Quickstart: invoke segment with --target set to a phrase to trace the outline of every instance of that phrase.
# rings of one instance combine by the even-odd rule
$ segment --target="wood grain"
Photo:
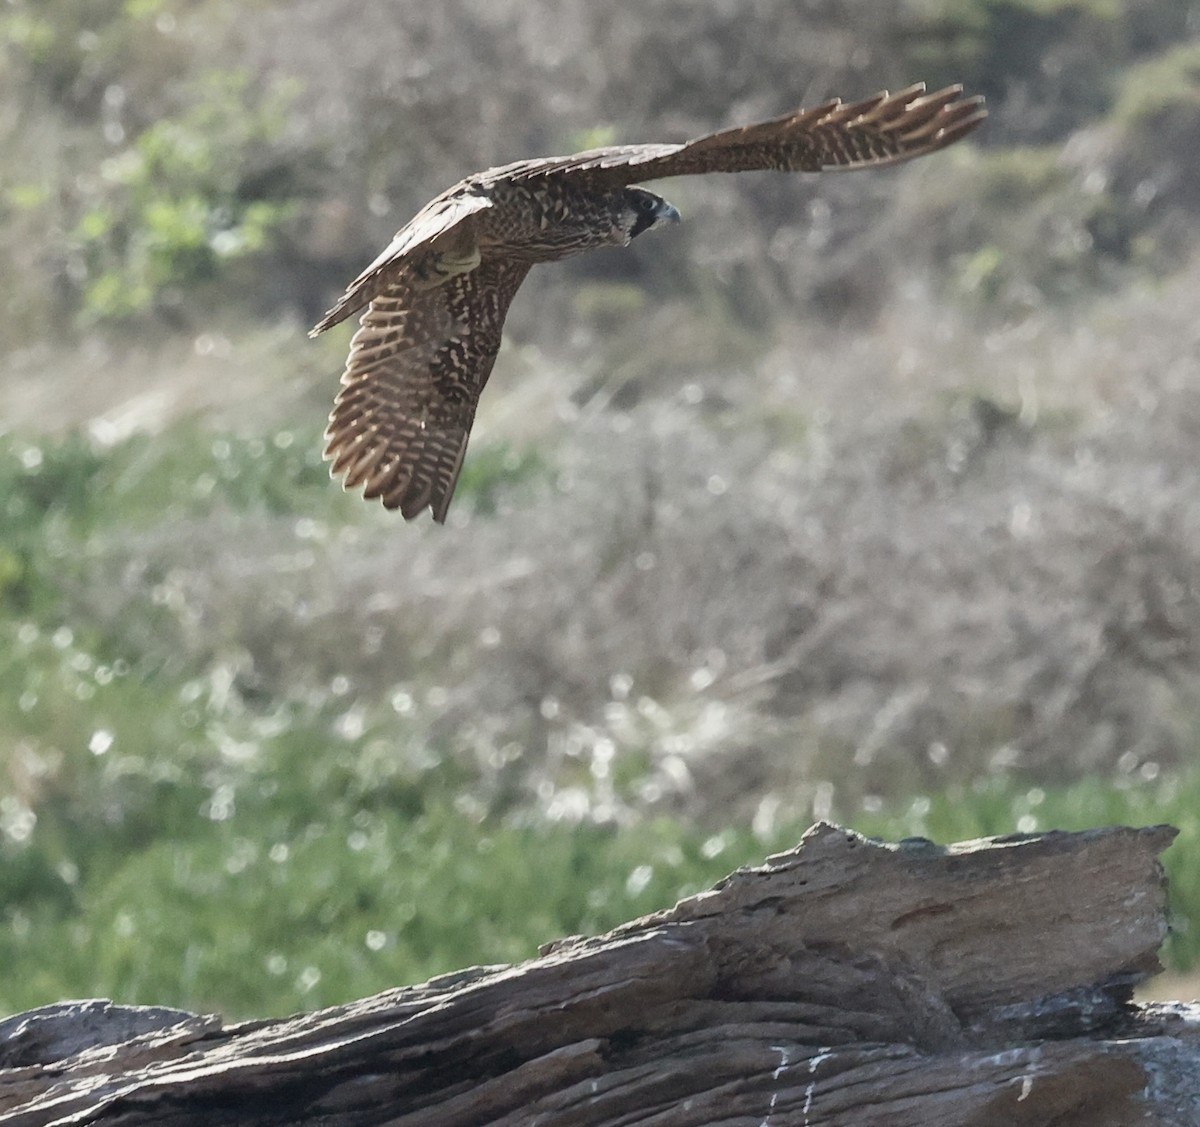
[[[1166,885],[1158,856],[1175,835],[1169,827],[1013,836],[940,847],[923,841],[885,844],[821,823],[793,850],[733,874],[709,891],[599,937],[555,940],[536,959],[516,967],[475,968],[335,1008],[287,1019],[226,1025],[218,1018],[98,1002],[62,1003],[0,1022],[0,1124],[391,1124],[397,1127],[638,1124],[681,1127],[717,1124],[1055,1125],[1200,1124],[1200,1007],[1134,1005],[1132,988],[1158,970],[1157,949],[1166,934]]]

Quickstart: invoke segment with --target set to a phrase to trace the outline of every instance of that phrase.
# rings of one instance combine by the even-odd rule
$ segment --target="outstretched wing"
[[[342,477],[346,489],[362,487],[365,499],[377,499],[409,520],[428,506],[437,522],[443,522],[459,475],[479,396],[489,376],[500,345],[502,325],[512,299],[530,267],[526,264],[491,258],[469,272],[456,274],[438,286],[428,287],[393,268],[389,284],[373,296],[351,343],[350,354],[326,433],[325,457],[332,461],[331,474]]]
[[[846,104],[836,100],[757,124],[720,131],[680,144],[652,144],[616,146],[591,150],[566,157],[526,161],[494,171],[512,179],[530,180],[552,175],[577,173],[596,186],[616,186],[678,175],[762,170],[807,171],[876,167],[899,162],[946,147],[976,128],[986,116],[981,97],[961,98],[962,88],[956,85],[925,96],[923,84],[917,84],[892,96],[885,91],[859,102]]]

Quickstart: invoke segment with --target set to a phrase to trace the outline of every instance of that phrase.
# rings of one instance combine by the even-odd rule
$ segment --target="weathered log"
[[[1159,969],[1156,951],[1166,933],[1166,884],[1157,856],[1175,836],[1169,827],[1011,836],[941,847],[922,841],[885,844],[821,823],[795,849],[735,873],[709,891],[601,937],[558,940],[521,966],[475,968],[335,1008],[285,1019],[234,1024],[177,1011],[86,1002],[57,1004],[0,1022],[0,1124],[212,1124],[575,1125],[844,1124],[1101,1127],[1129,1124],[1200,1124],[1200,1006],[1133,1004],[1132,989]]]

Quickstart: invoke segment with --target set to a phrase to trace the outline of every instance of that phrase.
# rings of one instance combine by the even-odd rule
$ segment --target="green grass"
[[[159,780],[155,820],[120,821],[108,800],[86,824],[65,809],[45,809],[30,837],[4,846],[6,924],[0,931],[0,1010],[16,1011],[61,997],[103,995],[129,1002],[172,1004],[236,1016],[277,1014],[331,1004],[474,964],[515,961],[534,955],[538,943],[567,934],[596,933],[703,889],[735,867],[795,844],[808,820],[780,824],[761,838],[744,828],[712,833],[678,821],[654,820],[623,828],[483,820],[457,809],[440,777],[400,794],[362,794],[345,762],[331,770],[312,751],[309,775],[264,767],[209,790],[196,779]],[[1184,833],[1167,857],[1177,929],[1168,958],[1179,970],[1195,965],[1195,935],[1184,926],[1200,912],[1200,881],[1183,860],[1199,847],[1200,774],[1194,778],[1118,790],[1092,783],[1032,794],[992,785],[978,792],[923,798],[869,815],[833,811],[839,820],[890,840],[917,834],[946,842],[1014,829],[1173,821]]]
[[[636,791],[644,766],[619,753],[611,778],[629,816],[621,826],[551,823],[527,802],[489,802],[487,767],[439,745],[408,695],[362,700],[345,684],[313,685],[291,677],[284,693],[265,694],[241,683],[237,656],[215,644],[169,660],[152,644],[174,588],[159,576],[113,620],[71,595],[78,579],[104,560],[106,548],[162,526],[234,511],[250,526],[300,518],[343,523],[361,516],[326,479],[314,436],[284,431],[260,442],[181,425],[154,441],[140,437],[103,450],[78,437],[47,442],[8,437],[0,447],[0,962],[0,1011],[13,1012],[66,997],[103,995],[126,1002],[171,1004],[235,1016],[270,1015],[331,1004],[462,967],[529,958],[540,943],[566,934],[599,932],[704,888],[737,866],[794,845],[810,820],[807,808],[761,832],[637,814]],[[979,785],[828,812],[843,823],[890,840],[919,834],[942,842],[1022,829],[1173,822],[1183,834],[1167,858],[1177,925],[1167,955],[1179,970],[1200,963],[1200,937],[1187,925],[1200,917],[1200,871],[1185,862],[1200,846],[1200,770],[1167,778],[1097,779],[1044,790],[1014,776],[983,775]],[[540,461],[499,452],[477,459],[468,497],[485,514],[495,490],[544,471]]]

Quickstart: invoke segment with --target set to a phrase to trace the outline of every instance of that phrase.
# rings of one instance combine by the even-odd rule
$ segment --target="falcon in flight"
[[[611,146],[566,156],[526,160],[471,175],[429,202],[358,277],[311,332],[314,337],[363,309],[325,436],[332,475],[411,520],[428,506],[435,521],[444,522],[461,468],[479,397],[493,367],[508,306],[531,267],[595,248],[626,245],[643,232],[680,221],[679,212],[663,198],[632,183],[680,175],[758,170],[809,171],[879,167],[936,151],[964,137],[984,120],[983,100],[952,86],[926,96],[922,83],[890,96],[886,91],[851,105],[835,100],[768,121],[709,134],[684,143]]]

